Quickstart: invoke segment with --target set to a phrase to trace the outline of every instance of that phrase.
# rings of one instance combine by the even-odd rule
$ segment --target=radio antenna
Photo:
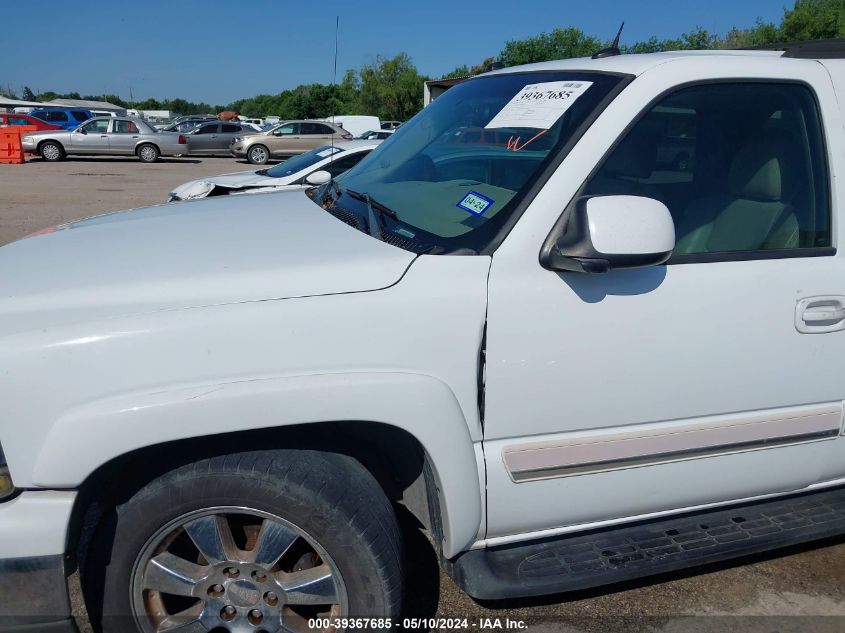
[[[335,45],[334,58],[334,63],[332,85],[332,89],[331,94],[334,95],[336,91],[337,62],[338,58],[339,27],[339,15],[336,15]],[[333,163],[334,157],[334,142],[335,130],[336,114],[332,115],[332,129],[331,142],[332,152],[329,164]]]
[[[619,47],[620,37],[625,25],[624,20],[619,28],[615,37],[610,46],[599,51],[593,54],[591,58],[596,59],[613,56],[617,56],[621,54]]]

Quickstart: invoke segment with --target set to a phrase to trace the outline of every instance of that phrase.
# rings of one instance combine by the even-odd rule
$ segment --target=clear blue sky
[[[18,92],[27,84],[36,92],[48,90],[89,94],[114,93],[128,99],[131,89],[135,99],[177,97],[224,105],[237,98],[281,91],[303,83],[332,81],[335,15],[340,15],[339,79],[345,69],[372,62],[378,54],[392,56],[405,50],[422,73],[437,77],[464,63],[471,65],[498,53],[506,41],[572,25],[603,38],[611,38],[621,21],[626,21],[623,44],[651,37],[669,38],[698,26],[722,34],[733,26],[750,27],[757,18],[778,22],[790,0],[589,0],[585,1],[559,0],[381,0],[290,2],[279,0],[148,0],[129,2],[117,0],[72,9],[74,2],[51,9],[55,0],[46,0],[38,10],[31,2],[13,2],[3,7],[4,63],[0,65],[0,92],[8,85]]]

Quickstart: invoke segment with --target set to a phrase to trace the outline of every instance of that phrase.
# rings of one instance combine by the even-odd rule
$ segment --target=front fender
[[[34,464],[33,483],[41,487],[66,488],[79,486],[93,471],[113,458],[137,449],[181,439],[233,432],[308,423],[350,420],[378,422],[401,428],[415,437],[427,452],[438,478],[444,534],[443,551],[450,558],[474,542],[482,520],[482,495],[475,450],[466,421],[453,391],[443,382],[428,375],[393,372],[354,372],[288,376],[185,387],[171,390],[128,394],[97,401],[66,411],[50,429]]]

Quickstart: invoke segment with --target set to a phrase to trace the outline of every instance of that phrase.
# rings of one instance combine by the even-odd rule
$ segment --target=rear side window
[[[71,111],[71,113],[75,120],[80,122],[85,121],[89,118],[90,118],[87,114],[87,113],[79,111]]]
[[[51,112],[46,113],[47,117],[45,120],[52,122],[66,122],[69,120],[67,114],[61,111],[57,111]]]
[[[722,83],[695,86],[674,92],[652,107],[621,139],[586,186],[586,195],[635,195],[655,198],[668,206],[675,224],[676,244],[672,259],[682,261],[730,259],[743,252],[743,259],[752,259],[772,251],[785,255],[817,254],[807,251],[831,246],[829,183],[821,123],[815,97],[808,87],[795,83]]]
[[[196,134],[212,134],[217,133],[219,127],[217,123],[211,124],[201,126]]]
[[[32,116],[39,119],[43,121],[48,121],[48,113],[44,112],[33,112]]]
[[[29,123],[25,118],[19,117],[14,117],[10,116],[8,119],[8,125],[28,125]]]
[[[115,119],[113,129],[115,133],[139,134],[138,126],[132,121]],[[107,125],[109,121],[104,121]]]
[[[226,133],[226,132],[230,133],[239,131],[241,130],[241,126],[240,125],[228,124],[223,124],[222,127],[222,132]]]
[[[332,128],[322,124],[316,123],[301,123],[301,134],[308,134],[331,135],[333,132]]]

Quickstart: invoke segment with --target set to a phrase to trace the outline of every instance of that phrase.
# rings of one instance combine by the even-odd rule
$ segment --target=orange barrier
[[[25,125],[27,126],[16,126],[18,131],[21,138],[30,132],[34,132],[39,129],[35,126]],[[24,156],[25,155],[30,152],[24,152]]]
[[[25,160],[21,144],[21,135],[36,129],[34,126],[10,126],[8,127],[0,128],[0,163],[7,164],[23,164]]]

